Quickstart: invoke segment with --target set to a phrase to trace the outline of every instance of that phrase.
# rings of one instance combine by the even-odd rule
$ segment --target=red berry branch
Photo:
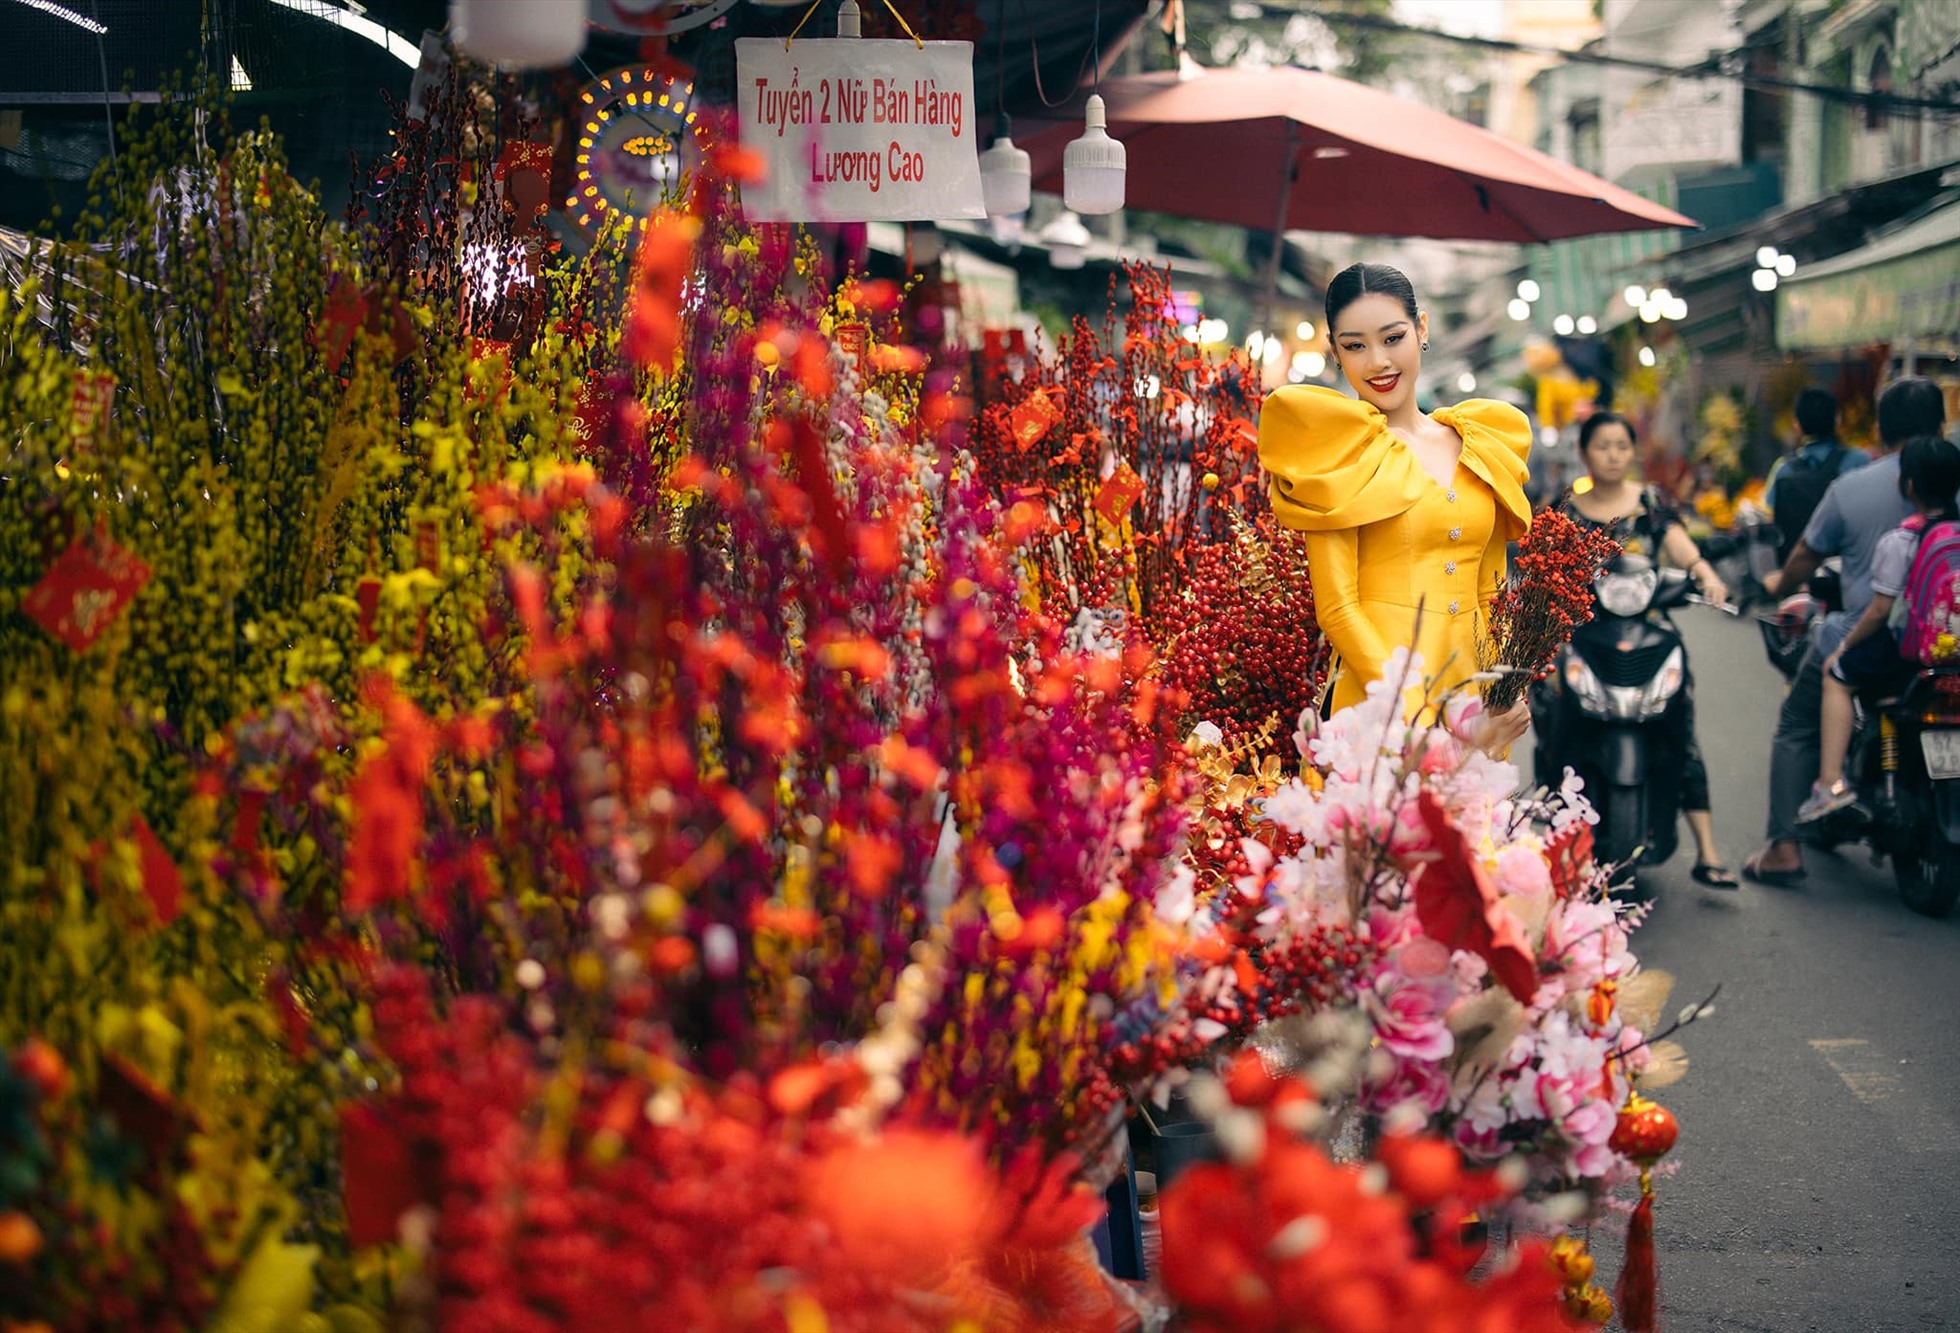
[[[1575,628],[1592,618],[1594,602],[1593,583],[1602,566],[1620,552],[1620,546],[1600,530],[1582,526],[1558,511],[1545,511],[1535,516],[1513,563],[1514,578],[1493,600],[1489,632],[1482,655],[1486,669],[1504,673],[1485,688],[1485,704],[1493,711],[1505,711],[1521,700],[1531,682],[1544,676]]]

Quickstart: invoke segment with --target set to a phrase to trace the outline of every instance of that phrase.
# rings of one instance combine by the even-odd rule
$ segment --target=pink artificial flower
[[[1377,973],[1371,986],[1362,993],[1363,1006],[1383,1047],[1397,1055],[1438,1062],[1449,1056],[1454,1048],[1454,1039],[1443,1019],[1445,1005],[1439,1001],[1439,986],[1410,982],[1391,966]]]
[[[1320,734],[1320,718],[1317,710],[1310,707],[1301,711],[1293,737],[1297,752],[1304,758],[1311,758],[1311,744]]]
[[[1552,887],[1550,869],[1539,846],[1529,842],[1516,842],[1502,848],[1495,857],[1494,881],[1501,894],[1535,897],[1549,893]]]
[[[1452,735],[1442,731],[1432,731],[1426,739],[1418,766],[1420,772],[1426,778],[1438,778],[1452,774],[1462,767],[1466,753],[1463,743]]]
[[[1601,980],[1626,975],[1636,962],[1627,945],[1627,935],[1611,902],[1574,898],[1557,903],[1547,919],[1543,953],[1546,963],[1568,996],[1588,991]]]
[[[1362,1107],[1372,1114],[1383,1115],[1406,1108],[1418,1110],[1426,1117],[1433,1117],[1447,1106],[1450,1091],[1449,1077],[1440,1063],[1431,1060],[1390,1058],[1390,1073],[1385,1078],[1370,1081],[1361,1094]]]

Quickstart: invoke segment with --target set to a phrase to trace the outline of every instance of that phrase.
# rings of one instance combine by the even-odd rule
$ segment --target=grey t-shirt
[[[1820,655],[1834,652],[1873,596],[1873,559],[1880,541],[1916,510],[1899,492],[1899,461],[1896,451],[1839,478],[1829,487],[1804,532],[1803,543],[1821,555],[1842,557],[1843,611],[1821,620],[1815,644]]]
[[[1871,564],[1870,582],[1872,595],[1898,598],[1904,590],[1920,540],[1920,531],[1902,525],[1885,533],[1874,548]]]

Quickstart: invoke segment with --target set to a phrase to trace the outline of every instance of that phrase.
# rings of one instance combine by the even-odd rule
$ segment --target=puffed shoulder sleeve
[[[1393,449],[1394,439],[1379,411],[1322,386],[1287,386],[1267,397],[1260,416],[1258,439],[1261,462],[1270,476],[1270,495],[1276,517],[1287,526],[1304,531],[1331,531],[1362,526],[1403,512],[1418,499],[1416,468],[1405,450]]]
[[[1463,463],[1488,484],[1497,500],[1499,527],[1507,541],[1520,537],[1530,524],[1531,506],[1524,492],[1533,435],[1528,418],[1515,406],[1494,400],[1473,399],[1433,414],[1454,427],[1464,441]]]

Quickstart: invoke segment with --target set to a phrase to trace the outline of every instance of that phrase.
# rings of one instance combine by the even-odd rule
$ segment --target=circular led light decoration
[[[622,215],[639,231],[663,200],[671,197],[698,160],[705,129],[699,122],[692,82],[650,67],[636,66],[613,70],[584,88],[575,107],[580,116],[572,191],[565,202],[568,215],[589,231],[596,231],[612,213]]]

